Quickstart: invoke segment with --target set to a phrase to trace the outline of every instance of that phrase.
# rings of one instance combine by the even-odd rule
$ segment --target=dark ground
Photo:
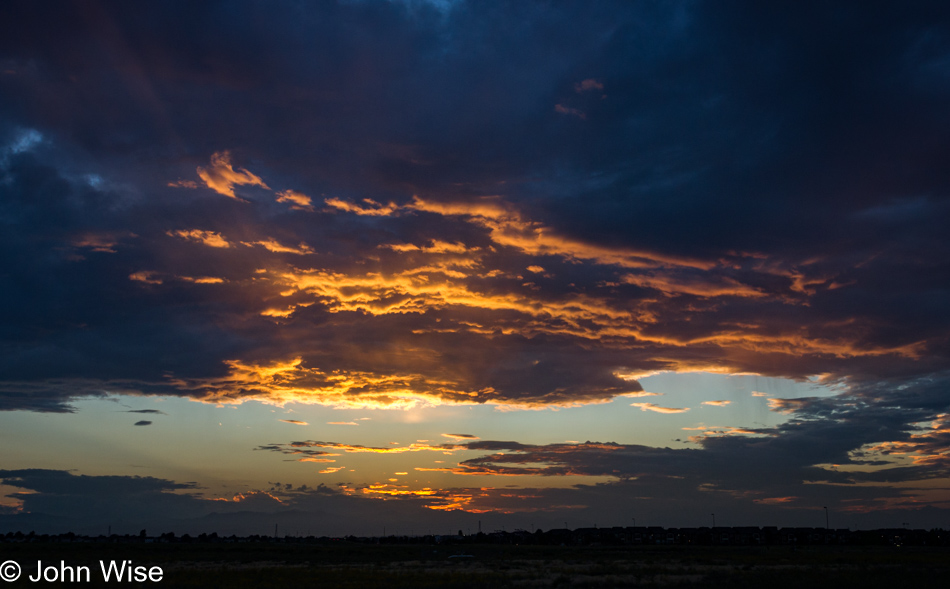
[[[254,544],[134,544],[0,543],[0,561],[15,560],[24,567],[21,578],[7,587],[40,586],[46,582],[31,583],[26,576],[35,576],[37,559],[47,565],[89,565],[93,582],[81,584],[86,587],[133,586],[224,588],[397,588],[599,587],[673,587],[795,589],[858,587],[864,589],[945,587],[950,569],[950,549],[921,547],[789,546],[756,547],[634,546],[621,547],[509,546],[370,545],[342,542],[326,545]],[[102,583],[98,560],[133,560],[135,565],[162,566],[165,578],[159,583]],[[460,554],[472,555],[464,558],[448,558]]]

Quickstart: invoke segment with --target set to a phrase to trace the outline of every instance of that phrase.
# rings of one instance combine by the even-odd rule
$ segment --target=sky
[[[441,533],[618,525],[709,526],[779,525],[844,527],[950,527],[950,38],[950,8],[945,3],[729,2],[485,2],[406,0],[315,2],[171,2],[149,5],[89,0],[75,3],[3,2],[0,15],[0,531],[149,532],[320,535]]]

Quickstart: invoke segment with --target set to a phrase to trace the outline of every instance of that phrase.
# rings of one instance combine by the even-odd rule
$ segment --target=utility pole
[[[824,512],[825,510],[826,524],[826,530],[829,529],[829,521],[828,508],[827,506],[823,506]]]

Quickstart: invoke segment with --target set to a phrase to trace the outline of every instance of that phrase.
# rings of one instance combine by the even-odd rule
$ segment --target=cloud
[[[301,242],[298,246],[290,246],[279,243],[277,240],[271,239],[266,239],[250,243],[245,243],[245,245],[259,245],[263,247],[267,250],[274,253],[290,253],[300,255],[305,255],[314,253],[312,249],[306,244]]]
[[[701,404],[706,405],[718,407],[723,407],[732,403],[728,400],[715,400],[713,401],[705,401]]]
[[[137,410],[128,410],[124,412],[130,413],[151,414],[166,415],[168,414],[160,410],[154,409],[141,409]]]
[[[350,421],[348,422],[327,422],[328,425],[349,425],[358,426],[359,424],[354,421]]]
[[[231,154],[227,151],[212,153],[210,166],[206,167],[198,167],[197,171],[200,178],[206,185],[217,193],[237,199],[233,187],[237,185],[249,185],[269,189],[267,185],[257,176],[245,169],[234,170],[231,163]]]
[[[906,509],[911,505],[945,509],[949,504],[944,497],[931,495],[923,481],[948,476],[950,465],[945,454],[946,416],[922,425],[909,437],[894,430],[863,427],[856,411],[837,425],[806,418],[771,428],[748,429],[699,427],[705,434],[694,439],[692,448],[676,449],[607,442],[528,444],[512,441],[475,440],[451,446],[450,450],[482,453],[452,466],[414,467],[417,473],[435,472],[479,478],[481,491],[473,495],[470,486],[435,488],[381,483],[361,492],[391,496],[414,495],[430,498],[429,509],[455,509],[474,512],[505,512],[563,510],[566,504],[589,510],[614,496],[618,506],[632,494],[661,508],[671,518],[677,506],[689,501],[726,502],[745,512],[760,504],[807,511],[833,502],[835,511],[869,512],[878,509]],[[584,482],[544,490],[519,488],[517,484],[494,490],[491,477],[538,477],[570,477]],[[318,447],[391,455],[405,451],[436,450],[440,447],[396,448],[369,448],[329,442],[298,442],[274,446],[281,452]],[[895,437],[908,441],[866,445],[867,440]],[[912,456],[913,464],[903,465],[901,456]],[[869,456],[890,456],[886,460],[870,461]],[[510,492],[512,500],[505,501],[502,494]]]
[[[147,284],[158,285],[163,283],[162,279],[157,278],[157,273],[152,271],[139,271],[128,275],[130,280]]]
[[[401,454],[430,451],[442,453],[455,451],[465,446],[450,444],[431,445],[424,443],[412,443],[407,446],[387,447],[378,447],[331,442],[313,441],[296,441],[285,444],[272,444],[255,448],[259,450],[272,451],[290,455],[303,454],[310,456],[323,455],[334,456],[339,454],[330,454],[323,450],[313,450],[313,448],[326,448],[347,453]]]
[[[116,247],[121,238],[135,237],[134,235],[109,233],[100,234],[90,233],[81,236],[80,238],[74,241],[72,245],[77,248],[87,248],[93,252],[108,253],[116,253]]]
[[[582,93],[591,90],[603,90],[604,86],[602,82],[592,78],[589,78],[577,83],[574,87],[577,93]]]
[[[194,181],[190,180],[180,180],[168,182],[167,186],[177,188],[181,188],[194,189],[198,188],[198,184]]]
[[[343,211],[353,213],[363,216],[387,216],[393,214],[398,208],[391,202],[387,205],[383,205],[369,198],[363,200],[364,205],[355,204],[335,197],[325,199],[325,203],[331,207]]]
[[[577,108],[569,107],[565,105],[561,104],[556,104],[554,108],[555,112],[560,114],[571,115],[583,120],[587,118],[585,113]]]
[[[186,282],[189,282],[197,284],[220,284],[226,281],[222,278],[218,277],[200,276],[199,277],[181,276],[177,277],[177,278]]]
[[[42,469],[20,469],[18,470],[0,470],[0,478],[4,484],[33,491],[37,493],[55,495],[73,493],[87,495],[100,494],[104,496],[120,495],[195,489],[198,486],[194,483],[180,483],[153,477],[101,476],[76,475],[66,471]]]
[[[44,139],[43,135],[35,129],[24,129],[20,131],[12,142],[6,146],[6,151],[16,154],[30,151],[43,143]]]
[[[147,426],[152,424],[154,422],[145,420],[141,420],[136,422],[132,425],[139,426]]]
[[[303,210],[312,210],[312,201],[310,197],[302,193],[291,190],[287,190],[277,193],[276,201],[280,203],[293,203],[293,208]]]
[[[228,248],[232,245],[220,234],[215,232],[196,229],[186,230],[168,231],[167,234],[171,236],[176,236],[203,244],[210,247],[219,248]]]
[[[112,357],[65,364],[62,356],[47,359],[47,366],[62,363],[61,375],[93,377],[102,387],[180,395],[216,403],[257,399],[278,403],[301,401],[340,406],[397,408],[443,403],[492,403],[511,408],[565,407],[642,393],[636,382],[616,375],[665,369],[748,372],[800,378],[817,372],[844,376],[883,369],[912,373],[938,364],[937,338],[926,344],[875,340],[860,328],[824,326],[840,320],[817,303],[846,291],[825,280],[806,287],[776,261],[738,252],[717,259],[602,244],[570,236],[560,228],[529,217],[524,205],[498,196],[444,201],[415,196],[379,215],[356,215],[344,220],[322,212],[303,225],[274,226],[265,208],[236,207],[239,222],[175,220],[180,229],[165,228],[168,211],[103,208],[89,217],[128,227],[127,258],[118,261],[134,290],[117,292],[113,304],[127,310],[142,329],[168,332],[148,347],[116,339],[117,330],[104,321],[87,327],[88,338],[115,343]],[[72,286],[86,293],[71,302],[72,321],[102,312],[96,282],[113,280],[113,269],[86,275]],[[89,389],[63,382],[50,387],[66,398]],[[525,282],[524,268],[545,268],[545,281]],[[73,202],[75,186],[62,178],[62,203]],[[354,242],[348,236],[371,226],[383,231]],[[183,306],[177,297],[190,285],[202,288]],[[169,351],[168,341],[190,341],[191,352]],[[28,384],[8,377],[9,400]],[[81,194],[92,204],[105,197],[87,185]],[[209,219],[228,202],[201,203]],[[170,359],[163,368],[144,369],[153,356]],[[115,228],[83,229],[81,234],[115,234]],[[310,321],[334,321],[317,332],[306,327]],[[355,224],[341,233],[329,230],[337,221]],[[158,325],[152,318],[168,312],[171,320]],[[119,359],[137,349],[137,363]],[[31,275],[35,259],[17,270]],[[245,323],[247,315],[259,316],[261,322]],[[77,343],[69,353],[86,354]]]
[[[677,413],[682,413],[690,410],[687,408],[674,408],[664,407],[651,403],[632,403],[631,406],[639,407],[643,411],[650,411],[660,413],[672,414]]]
[[[278,421],[294,425],[304,425],[302,426],[310,425],[306,422],[297,420],[291,420],[279,419]]]
[[[448,438],[459,441],[464,440],[475,440],[479,439],[478,437],[470,434],[450,434],[444,433],[440,435]]]

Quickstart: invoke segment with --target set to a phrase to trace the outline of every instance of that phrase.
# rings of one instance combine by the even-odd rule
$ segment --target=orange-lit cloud
[[[681,413],[689,411],[689,408],[674,408],[664,407],[651,403],[632,403],[631,406],[639,407],[643,411],[650,411],[660,413],[670,414]]]
[[[704,439],[712,437],[737,436],[744,436],[765,437],[774,436],[774,432],[766,430],[759,430],[740,427],[696,426],[698,427],[682,427],[681,429],[687,431],[697,431],[701,433],[687,437],[690,442],[701,443]]]
[[[705,401],[701,404],[706,405],[718,407],[723,407],[732,403],[728,400],[715,400],[713,401]]]
[[[317,403],[344,408],[385,408],[402,409],[444,402],[472,402],[472,394],[453,388],[453,383],[427,380],[418,375],[379,375],[367,372],[327,371],[303,366],[301,357],[285,361],[278,361],[268,364],[249,364],[236,360],[226,362],[230,369],[228,376],[214,379],[171,379],[171,383],[181,390],[189,391],[199,400],[214,403],[238,403],[251,399],[280,404],[292,402]]]
[[[332,207],[343,211],[365,216],[387,216],[393,214],[398,208],[395,204],[391,203],[387,205],[383,205],[371,199],[363,199],[364,205],[359,205],[337,198],[327,198],[324,203]]]
[[[296,420],[290,420],[280,419],[279,421],[290,424],[296,425],[300,425],[304,426],[309,425],[307,422]]]
[[[291,305],[283,309],[275,308],[268,308],[260,312],[262,316],[278,318],[283,318],[290,317],[294,312],[297,308],[297,305]]]
[[[272,444],[258,447],[257,449],[275,452],[290,455],[302,455],[312,457],[338,456],[339,454],[330,453],[325,450],[316,449],[330,449],[337,452],[365,454],[399,454],[421,452],[437,452],[445,454],[465,449],[464,445],[444,444],[435,446],[423,443],[413,443],[407,446],[385,447],[376,447],[332,442],[312,441],[298,441],[285,444]]]
[[[488,229],[492,240],[498,245],[511,247],[531,255],[556,255],[575,260],[590,260],[598,263],[630,268],[646,268],[668,265],[702,268],[712,268],[714,263],[652,252],[632,250],[623,248],[611,248],[587,243],[560,235],[550,228],[524,218],[522,214],[499,199],[489,199],[468,203],[443,203],[421,199],[417,196],[407,205],[407,209],[439,214],[445,216],[460,216],[469,218],[472,222]]]
[[[117,253],[115,248],[122,237],[136,237],[135,234],[127,233],[87,233],[72,242],[73,247],[90,249],[91,251],[103,253]]]
[[[218,193],[233,198],[237,198],[232,187],[236,185],[245,185],[258,186],[269,189],[262,179],[245,169],[235,171],[232,166],[230,152],[225,151],[214,153],[211,157],[211,164],[207,167],[197,167],[197,173],[206,186]]]
[[[661,396],[661,393],[642,391],[626,393],[618,396],[633,398],[647,397],[654,396]]]
[[[208,231],[197,229],[170,231],[166,232],[170,236],[176,236],[188,240],[198,242],[210,247],[219,248],[228,248],[232,245],[220,234],[212,231]]]
[[[312,201],[310,197],[302,193],[291,190],[287,190],[277,193],[276,203],[292,203],[294,209],[308,210],[312,210]]]
[[[249,246],[258,245],[263,247],[267,250],[274,253],[290,253],[300,255],[305,255],[314,253],[313,248],[302,242],[295,246],[291,246],[283,244],[274,239],[266,239],[253,242],[241,242],[245,245]]]
[[[219,501],[239,503],[245,503],[262,499],[274,502],[278,504],[282,503],[281,499],[273,494],[263,491],[250,491],[233,495],[231,499],[223,498],[215,498],[211,501]]]
[[[382,229],[352,243],[327,233],[311,233],[244,220],[239,226],[216,225],[216,230],[192,228],[166,230],[167,236],[209,247],[208,252],[180,251],[182,244],[168,243],[168,252],[128,275],[130,281],[171,290],[187,283],[205,286],[207,307],[225,310],[216,325],[225,330],[238,327],[255,331],[256,350],[223,359],[225,376],[198,378],[173,374],[162,385],[199,400],[216,403],[255,399],[273,403],[306,402],[335,406],[405,408],[446,403],[492,403],[506,410],[557,408],[606,401],[619,395],[646,397],[635,379],[654,370],[743,372],[801,376],[817,362],[837,366],[884,357],[913,360],[923,353],[924,342],[870,340],[858,321],[832,326],[796,320],[776,323],[755,309],[780,305],[794,317],[807,313],[811,294],[827,288],[833,274],[740,252],[723,254],[713,259],[585,241],[529,217],[525,209],[498,196],[442,201],[416,195],[404,203],[328,198],[320,216],[342,211],[373,219],[349,218],[346,223],[369,223]],[[380,349],[370,354],[350,353],[344,361],[322,348],[327,341],[349,342],[359,332],[379,341]],[[533,367],[528,349],[517,341],[547,342],[538,349],[546,369],[531,377],[535,390],[512,384]],[[474,352],[461,361],[446,364],[435,360],[446,346],[461,345]],[[510,345],[519,368],[496,371],[489,367],[507,363],[495,350]],[[305,194],[284,190],[277,199],[297,206],[310,201]],[[584,350],[596,369],[566,359],[570,348]],[[329,331],[304,329],[305,322],[329,315]],[[670,413],[689,410],[643,404],[641,410]],[[397,230],[401,222],[429,227],[426,232]],[[91,245],[114,250],[111,240],[86,241]],[[566,379],[547,378],[552,369],[563,372]],[[279,365],[276,374],[257,369]]]
[[[724,296],[762,298],[769,295],[756,288],[742,284],[735,280],[727,277],[709,276],[693,276],[665,274],[652,272],[643,274],[626,274],[621,278],[624,283],[658,290],[666,294],[689,294],[702,297],[720,297]]]
[[[200,277],[181,276],[177,278],[186,282],[189,282],[197,284],[220,284],[226,281],[219,277],[200,276]]]
[[[150,271],[139,271],[129,275],[129,280],[140,282],[147,284],[158,285],[162,284],[164,282],[158,276],[156,272]]]
[[[789,414],[799,410],[810,402],[814,398],[800,398],[796,399],[774,398],[770,398],[766,400],[771,411]]]
[[[894,463],[897,458],[907,457],[913,465],[935,469],[939,472],[945,472],[950,471],[950,414],[938,414],[932,421],[918,425],[916,431],[910,435],[908,439],[900,441],[890,441],[867,445],[856,451],[862,456],[867,457],[874,456]]]
[[[464,202],[438,202],[416,197],[403,206],[366,202],[352,206],[339,199],[327,199],[333,208],[382,217],[400,214],[439,214],[446,222],[471,224],[483,232],[476,246],[469,237],[429,238],[411,242],[366,243],[363,261],[351,264],[336,254],[281,235],[280,239],[254,236],[249,228],[242,228],[244,241],[233,241],[213,231],[193,229],[171,231],[170,235],[224,250],[233,249],[235,268],[248,256],[235,244],[301,257],[262,269],[260,260],[231,279],[227,275],[196,278],[228,282],[228,296],[253,302],[252,313],[287,327],[314,312],[336,314],[339,325],[366,317],[365,327],[381,326],[399,316],[412,316],[410,334],[421,340],[438,337],[467,337],[487,345],[497,337],[557,337],[564,345],[581,344],[610,354],[614,350],[635,350],[632,360],[680,371],[754,372],[765,357],[769,371],[797,370],[803,356],[846,359],[891,355],[916,356],[919,344],[872,345],[860,340],[861,334],[838,330],[813,333],[799,325],[772,330],[766,320],[719,319],[719,299],[761,301],[796,306],[800,303],[785,290],[748,284],[727,272],[734,263],[758,264],[755,258],[705,260],[641,250],[590,244],[560,235],[555,229],[536,223],[501,198],[485,198]],[[351,367],[341,370],[312,362],[317,336],[306,336],[296,341],[307,353],[270,354],[273,363],[300,356],[301,364],[274,378],[255,379],[254,372],[201,382],[173,377],[170,381],[183,392],[215,402],[256,398],[279,403],[298,401],[357,406],[409,407],[424,404],[493,402],[509,408],[567,407],[577,403],[600,402],[620,394],[647,396],[635,390],[635,378],[593,386],[576,384],[575,392],[531,398],[493,382],[475,384],[475,371],[430,364],[419,347],[402,350],[413,370],[400,374],[353,356]],[[612,277],[582,288],[564,284],[552,289],[527,282],[517,274],[518,267],[535,274],[565,263]],[[156,285],[170,281],[168,273],[139,272],[133,280]],[[631,287],[642,289],[635,298],[625,298],[614,291]],[[502,268],[509,256],[525,256],[514,268]],[[278,347],[295,347],[274,333]],[[258,363],[236,357],[233,366]],[[620,365],[603,369],[618,376]],[[561,274],[554,270],[546,282]]]
[[[438,240],[432,240],[429,245],[419,246],[412,244],[386,244],[378,246],[381,248],[390,249],[394,251],[403,252],[417,251],[424,253],[447,254],[464,254],[475,251],[481,248],[470,248],[464,244],[460,243],[454,243]]]

